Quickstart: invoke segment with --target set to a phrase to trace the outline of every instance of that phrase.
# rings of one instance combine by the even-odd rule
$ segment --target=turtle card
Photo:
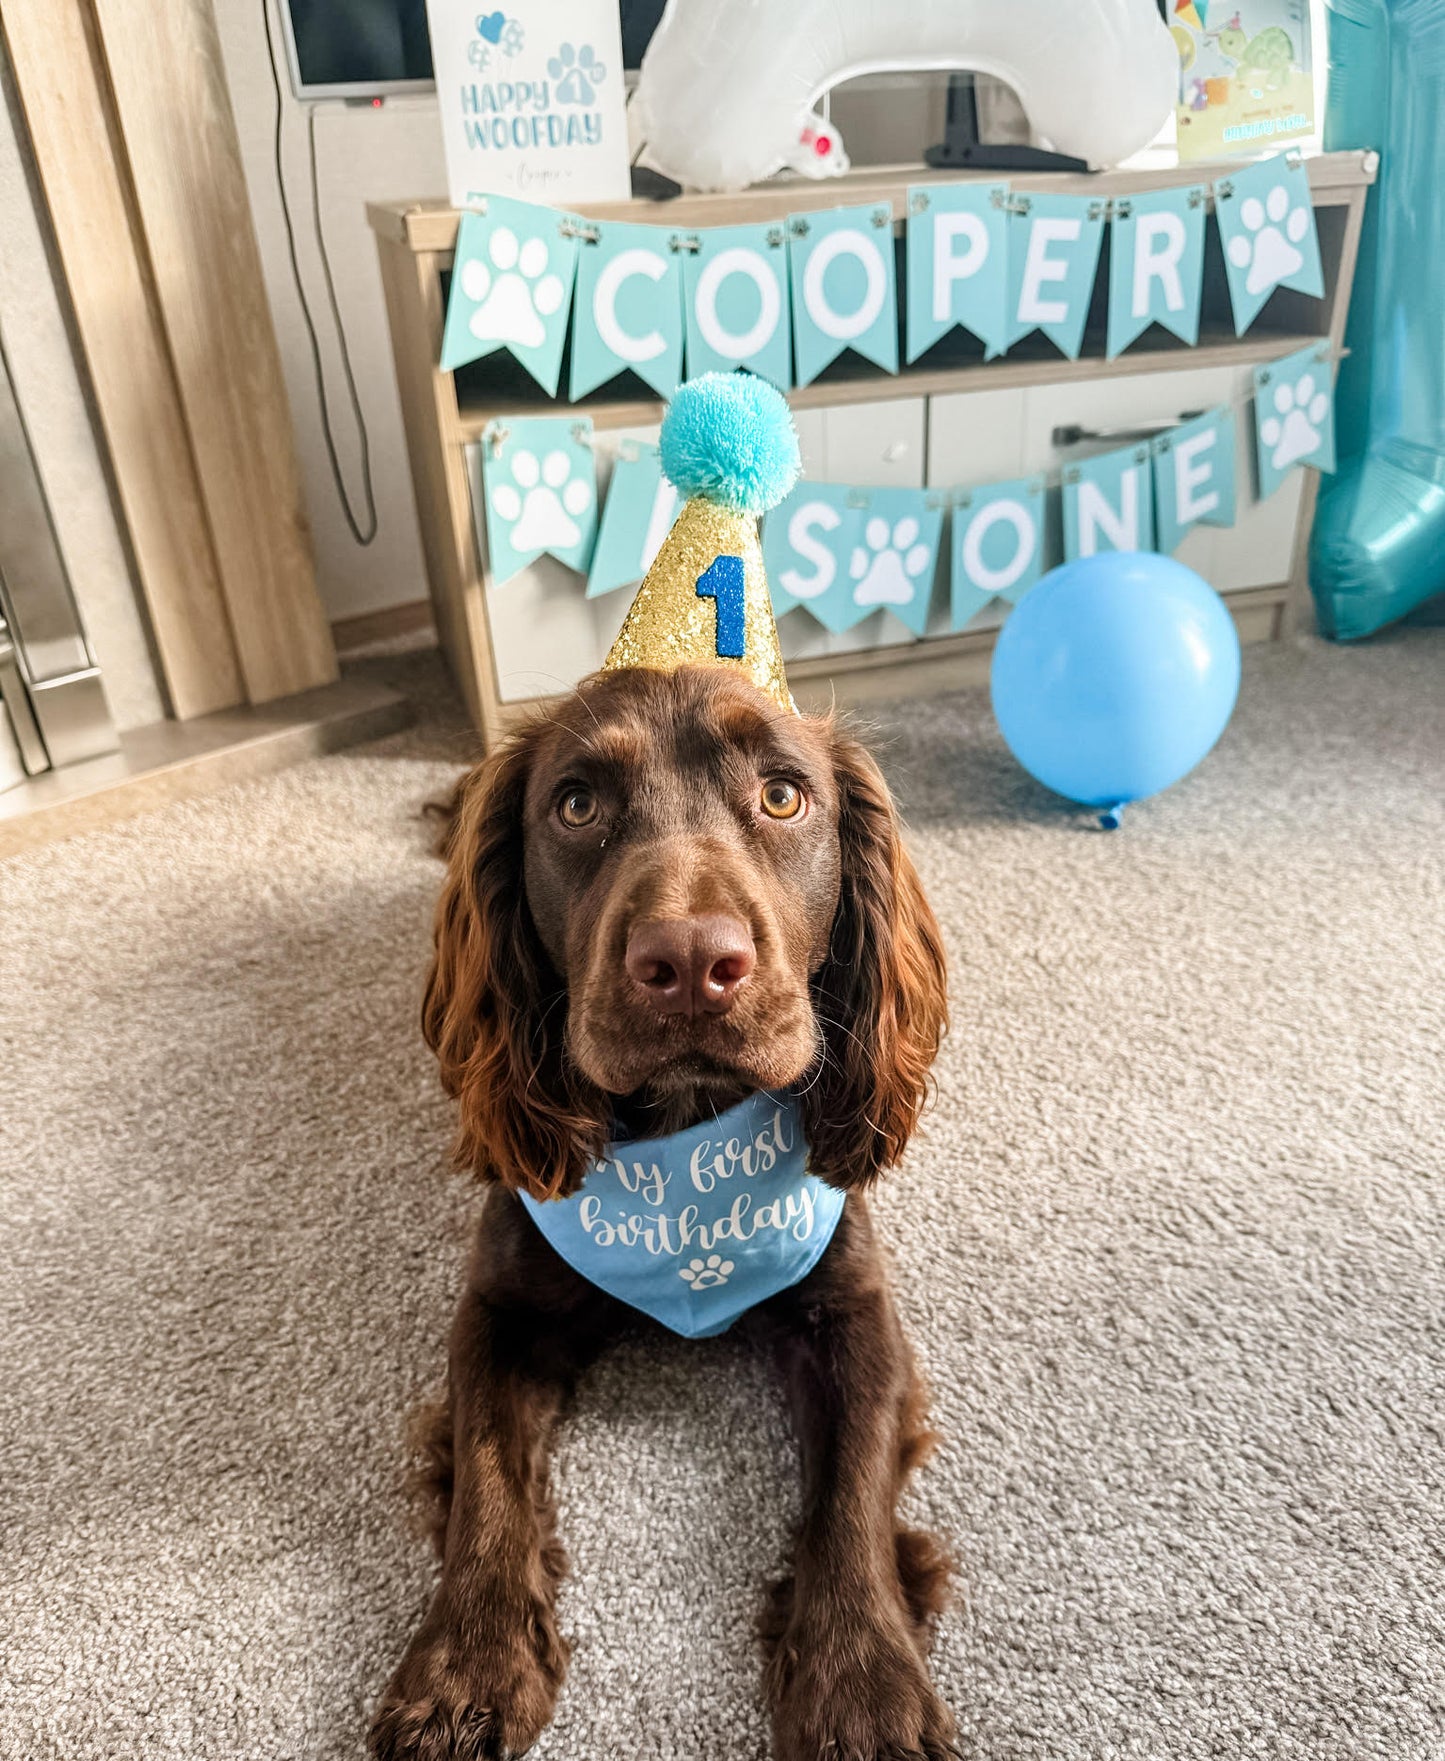
[[[548,205],[627,199],[631,192],[619,10],[616,0],[549,0],[547,7],[518,7],[513,0],[427,0],[427,13],[444,141],[450,200],[458,208],[476,207],[487,195],[509,195]]]
[[[1259,152],[1315,132],[1309,0],[1167,0],[1169,25],[1180,59],[1180,88],[1176,111],[1179,158],[1187,162]]]

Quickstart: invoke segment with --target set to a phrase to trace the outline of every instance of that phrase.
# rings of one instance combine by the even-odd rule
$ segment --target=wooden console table
[[[815,424],[864,406],[874,427],[896,419],[901,435],[880,456],[904,458],[913,481],[935,486],[987,481],[1050,467],[1053,423],[1061,418],[1101,428],[1242,397],[1253,366],[1322,340],[1341,348],[1367,191],[1377,168],[1373,152],[1319,154],[1307,160],[1325,280],[1323,300],[1277,289],[1244,338],[1234,336],[1217,237],[1208,234],[1199,344],[1191,349],[1155,326],[1116,361],[1103,356],[1107,261],[1101,260],[1083,351],[1070,361],[1036,335],[999,360],[983,363],[979,346],[956,330],[894,376],[846,356],[812,384],[789,393],[808,454]],[[477,447],[489,421],[502,416],[574,413],[591,418],[601,448],[620,431],[650,432],[664,406],[641,381],[625,374],[577,403],[550,398],[501,352],[452,374],[437,367],[459,214],[441,203],[387,203],[367,208],[378,245],[424,550],[440,639],[477,727],[490,744],[520,712],[598,664],[631,594],[585,602],[581,582],[547,557],[501,588],[493,589],[474,507]],[[986,666],[995,631],[985,627],[912,638],[882,612],[842,640],[784,630],[790,677],[801,702],[903,693],[972,681]],[[1306,598],[1306,559],[1318,474],[1306,469],[1258,509],[1244,496],[1237,542],[1206,571],[1220,588],[1246,640],[1278,636]],[[910,183],[949,181],[948,176],[910,167],[860,173],[832,183],[774,182],[744,193],[584,206],[586,216],[689,227],[765,221],[802,209],[887,200],[901,228]],[[1191,165],[1078,175],[1038,174],[1012,176],[1013,187],[1112,196],[1173,185],[1206,184],[1226,168]],[[991,452],[988,469],[970,468],[970,434],[993,437],[1031,398],[1036,406],[1027,422],[1016,420],[1018,457]],[[885,482],[887,476],[850,474],[829,466],[835,481]],[[1244,525],[1246,512],[1260,517],[1257,532]]]

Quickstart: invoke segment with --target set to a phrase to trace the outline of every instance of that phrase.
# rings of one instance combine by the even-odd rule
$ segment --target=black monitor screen
[[[404,84],[431,83],[433,72],[424,0],[287,0],[294,57],[294,72],[299,93],[317,95],[340,90],[359,95]],[[665,8],[666,0],[622,0],[621,15],[624,66],[636,70]]]
[[[433,72],[424,0],[289,0],[298,84],[302,90],[382,87],[404,82],[430,82]]]

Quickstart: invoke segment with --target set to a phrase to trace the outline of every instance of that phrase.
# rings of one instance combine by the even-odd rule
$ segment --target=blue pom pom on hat
[[[744,372],[706,374],[679,387],[663,420],[658,447],[663,471],[685,502],[640,588],[602,667],[606,671],[638,667],[669,671],[688,665],[724,666],[741,673],[780,707],[797,713],[785,675],[757,527],[757,517],[779,505],[800,475],[798,439],[786,400],[770,383]]]
[[[712,372],[686,383],[677,390],[661,428],[659,444],[662,469],[684,500],[698,497],[757,517],[778,504],[793,486],[801,470],[798,440],[787,401],[772,384],[751,374]]]

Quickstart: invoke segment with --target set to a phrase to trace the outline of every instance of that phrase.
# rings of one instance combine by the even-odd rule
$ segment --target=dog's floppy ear
[[[885,781],[868,752],[849,735],[833,733],[834,768],[840,795],[841,889],[828,954],[812,985],[824,1044],[821,1069],[802,1094],[812,1171],[840,1188],[864,1186],[901,1158],[929,1090],[930,1072],[947,1019],[945,960],[938,926],[901,838],[897,814]]]
[[[590,1157],[602,1150],[607,1115],[603,1097],[565,1060],[566,990],[540,943],[525,900],[523,810],[528,771],[542,728],[535,726],[512,737],[459,784],[441,846],[449,864],[436,915],[434,949],[421,1013],[424,1037],[438,1058],[443,1085],[459,1104],[456,1164],[542,1199],[568,1190],[581,1180]]]

